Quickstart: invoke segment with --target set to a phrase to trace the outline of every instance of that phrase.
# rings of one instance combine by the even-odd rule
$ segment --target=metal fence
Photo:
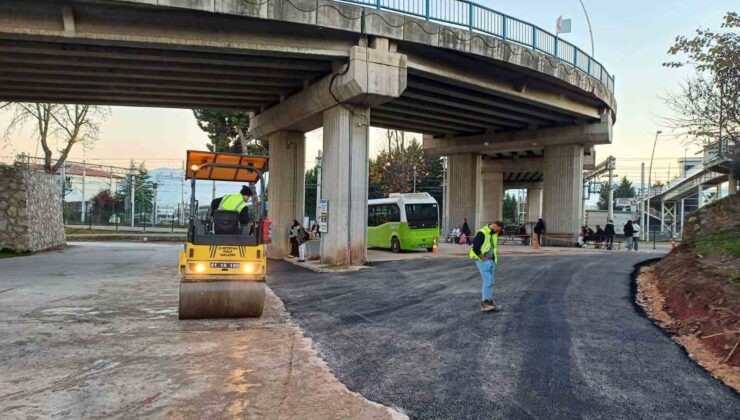
[[[536,26],[486,7],[464,0],[338,0],[343,2],[356,4],[399,13],[432,21],[466,28],[472,32],[477,32],[493,36],[522,45],[556,58],[586,73],[604,84],[610,92],[614,92],[614,76],[609,74],[599,62],[574,45]]]

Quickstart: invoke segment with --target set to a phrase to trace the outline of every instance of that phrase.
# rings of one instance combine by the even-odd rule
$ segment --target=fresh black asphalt
[[[472,262],[462,259],[443,259],[387,262],[359,272],[339,274],[319,274],[281,262],[271,264],[270,286],[280,297],[298,323],[312,339],[336,376],[349,388],[374,401],[397,408],[413,418],[565,418],[740,419],[740,397],[691,361],[682,349],[637,310],[633,302],[630,277],[635,265],[649,258],[644,254],[617,253],[580,256],[502,256],[496,275],[493,298],[505,308],[500,312],[487,314],[479,312],[480,278]]]

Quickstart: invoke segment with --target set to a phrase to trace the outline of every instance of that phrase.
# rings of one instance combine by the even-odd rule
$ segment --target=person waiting
[[[459,226],[456,226],[453,230],[451,235],[451,239],[452,243],[457,244],[459,244],[462,232]]]

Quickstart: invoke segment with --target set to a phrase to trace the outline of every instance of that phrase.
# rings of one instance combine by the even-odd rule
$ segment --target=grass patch
[[[727,256],[729,257],[740,258],[740,232],[730,231],[732,232],[724,232],[700,237],[696,242],[696,249],[699,254],[706,256]]]
[[[14,257],[31,255],[31,251],[17,251],[6,248],[2,248],[4,249],[0,249],[0,258],[9,258]]]

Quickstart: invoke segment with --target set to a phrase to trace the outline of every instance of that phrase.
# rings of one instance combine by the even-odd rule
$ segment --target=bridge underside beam
[[[601,122],[568,127],[546,128],[535,130],[529,130],[456,137],[452,138],[433,138],[429,136],[424,136],[424,148],[430,153],[436,155],[448,155],[460,153],[482,153],[486,154],[518,151],[523,150],[540,150],[548,146],[571,144],[591,145],[598,144],[609,144],[612,140],[612,122],[608,114],[603,114]]]
[[[387,40],[378,40],[375,48],[356,46],[350,50],[350,60],[340,68],[278,104],[251,118],[250,123],[250,133],[258,138],[283,129],[307,131],[320,127],[323,121],[322,113],[339,104],[347,104],[351,106],[372,107],[388,101],[399,96],[406,88],[406,57],[389,50],[390,46]]]

